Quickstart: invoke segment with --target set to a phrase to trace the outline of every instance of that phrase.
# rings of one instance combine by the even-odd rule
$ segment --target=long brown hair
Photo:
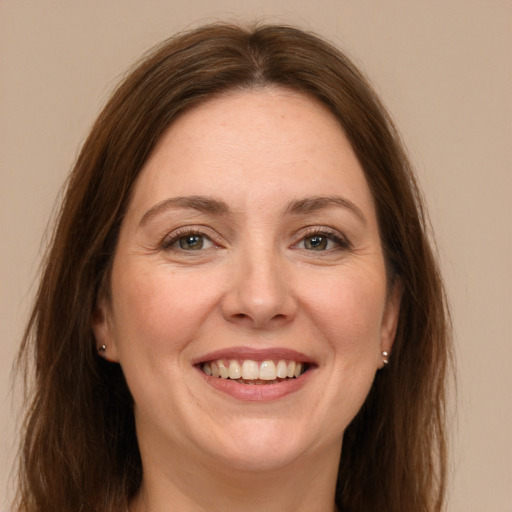
[[[313,96],[325,104],[340,122],[362,166],[374,198],[390,280],[399,278],[403,290],[399,324],[390,365],[378,374],[364,406],[345,432],[339,474],[336,501],[341,510],[353,512],[431,512],[442,510],[446,476],[445,415],[445,379],[450,352],[449,322],[442,282],[429,240],[429,227],[411,168],[393,123],[367,81],[345,55],[316,36],[294,28],[279,26],[242,27],[220,24],[203,27],[167,40],[142,59],[116,90],[95,123],[73,169],[43,269],[40,286],[20,354],[20,363],[29,369],[32,386],[24,430],[16,510],[22,512],[122,511],[141,486],[142,470],[135,431],[131,397],[119,365],[108,363],[97,356],[90,323],[99,288],[107,281],[119,230],[135,179],[158,139],[178,115],[222,91],[278,85]]]

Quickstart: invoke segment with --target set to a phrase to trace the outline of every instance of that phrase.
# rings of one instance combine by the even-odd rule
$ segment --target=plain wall
[[[453,421],[449,512],[512,512],[512,341],[511,337],[512,171],[512,2],[508,0],[175,0],[45,1],[0,0],[0,218],[1,222],[0,301],[0,511],[7,507],[9,470],[16,452],[16,414],[19,398],[11,399],[11,367],[27,316],[42,247],[42,239],[58,193],[90,125],[122,72],[149,47],[179,30],[217,19],[281,21],[312,29],[344,48],[370,77],[397,122],[414,161],[429,205],[453,312],[457,349],[459,400],[450,407]]]

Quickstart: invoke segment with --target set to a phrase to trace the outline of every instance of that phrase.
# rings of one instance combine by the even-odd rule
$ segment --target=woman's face
[[[112,269],[110,301],[101,297],[92,322],[98,345],[106,344],[105,357],[120,363],[134,399],[137,431],[143,459],[212,461],[219,467],[258,470],[277,468],[296,461],[338,459],[343,432],[365,400],[377,370],[382,366],[382,351],[391,349],[398,312],[398,293],[387,294],[386,271],[372,197],[361,167],[336,119],[325,107],[304,95],[277,88],[235,92],[210,100],[179,118],[162,137],[139,176],[121,229]]]

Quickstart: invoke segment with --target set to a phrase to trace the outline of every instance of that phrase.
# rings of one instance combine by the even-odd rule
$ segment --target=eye
[[[309,251],[326,252],[342,249],[348,249],[350,246],[349,242],[343,237],[337,233],[329,230],[318,230],[307,234],[297,243],[295,247]]]
[[[164,250],[177,251],[199,251],[208,249],[214,247],[214,244],[210,238],[203,233],[187,230],[189,231],[181,231],[183,230],[171,234],[163,240],[161,246]]]
[[[179,238],[176,243],[177,243],[180,249],[187,250],[198,250],[202,249],[207,241],[203,235],[191,234],[192,235],[187,235]]]
[[[320,251],[325,250],[329,248],[329,241],[332,245],[332,241],[325,236],[319,235],[307,236],[303,241],[304,247],[309,250]]]

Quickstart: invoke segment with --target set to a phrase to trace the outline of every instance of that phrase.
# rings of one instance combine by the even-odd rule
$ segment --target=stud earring
[[[382,351],[382,359],[384,364],[387,365],[389,362],[389,358],[388,360],[389,353],[386,351]]]
[[[102,353],[106,352],[106,345],[105,344],[101,345],[98,349],[98,352]]]

